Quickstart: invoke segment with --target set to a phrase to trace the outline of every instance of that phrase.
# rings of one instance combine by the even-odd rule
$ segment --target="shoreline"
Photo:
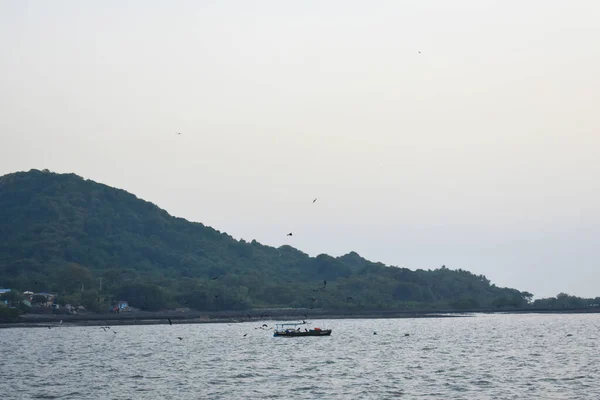
[[[38,328],[74,326],[96,326],[154,325],[167,324],[170,318],[173,324],[239,323],[246,322],[256,322],[268,320],[275,321],[337,319],[363,319],[436,318],[451,318],[472,317],[476,314],[595,314],[600,313],[600,309],[524,309],[502,310],[477,309],[469,310],[438,310],[404,311],[391,310],[383,311],[346,311],[324,310],[290,309],[274,309],[252,310],[244,312],[237,311],[217,312],[200,312],[196,311],[182,312],[171,311],[155,312],[125,312],[117,314],[109,313],[95,313],[74,315],[66,314],[28,314],[20,316],[17,321],[0,321],[0,329],[7,328]]]

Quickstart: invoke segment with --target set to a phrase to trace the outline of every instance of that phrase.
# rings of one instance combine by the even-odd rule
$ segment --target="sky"
[[[412,269],[459,268],[486,275],[495,284],[532,292],[536,298],[565,293],[582,296],[600,296],[600,155],[600,1],[554,1],[427,0],[411,1],[151,1],[0,1],[0,175],[36,168],[77,175],[129,191],[179,217],[203,223],[238,238],[274,246],[289,244],[313,256],[323,253],[339,256],[354,251],[371,260]]]

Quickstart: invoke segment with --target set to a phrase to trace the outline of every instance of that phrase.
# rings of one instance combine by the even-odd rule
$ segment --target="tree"
[[[10,303],[15,303],[23,299],[22,295],[19,292],[11,290],[11,291],[4,293],[0,295],[0,300],[4,301],[8,301]]]
[[[74,263],[69,263],[66,267],[64,271],[63,278],[63,284],[66,289],[70,291],[82,290],[91,286],[92,278],[92,273],[88,268],[78,264]]]
[[[47,302],[47,300],[46,296],[38,294],[34,294],[32,298],[32,303],[35,304],[43,304]]]

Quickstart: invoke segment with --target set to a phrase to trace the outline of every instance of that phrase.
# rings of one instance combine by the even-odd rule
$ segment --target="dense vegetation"
[[[518,290],[497,287],[483,276],[460,270],[439,269],[414,271],[371,262],[353,252],[337,258],[326,255],[311,257],[289,246],[274,248],[255,242],[238,241],[212,228],[171,216],[164,210],[129,193],[87,180],[73,174],[57,174],[46,171],[32,170],[0,177],[0,287],[23,291],[59,293],[59,303],[82,304],[91,310],[107,310],[112,300],[125,300],[135,307],[152,310],[183,306],[201,310],[242,309],[264,307],[278,307],[391,309],[421,306],[463,308],[486,307],[518,307],[528,304],[532,295]]]
[[[600,297],[592,298],[583,298],[566,294],[567,293],[560,293],[555,297],[537,299],[531,304],[532,308],[551,309],[566,309],[596,308],[600,307]]]

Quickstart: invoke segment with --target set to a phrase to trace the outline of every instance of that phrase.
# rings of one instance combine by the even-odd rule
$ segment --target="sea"
[[[11,399],[545,399],[600,399],[600,314],[504,314],[482,315],[475,314],[452,318],[307,320],[307,327],[332,328],[330,337],[273,337],[271,329],[275,322],[269,320],[227,324],[174,324],[135,326],[87,327],[62,325],[54,327],[0,329],[0,399]]]

